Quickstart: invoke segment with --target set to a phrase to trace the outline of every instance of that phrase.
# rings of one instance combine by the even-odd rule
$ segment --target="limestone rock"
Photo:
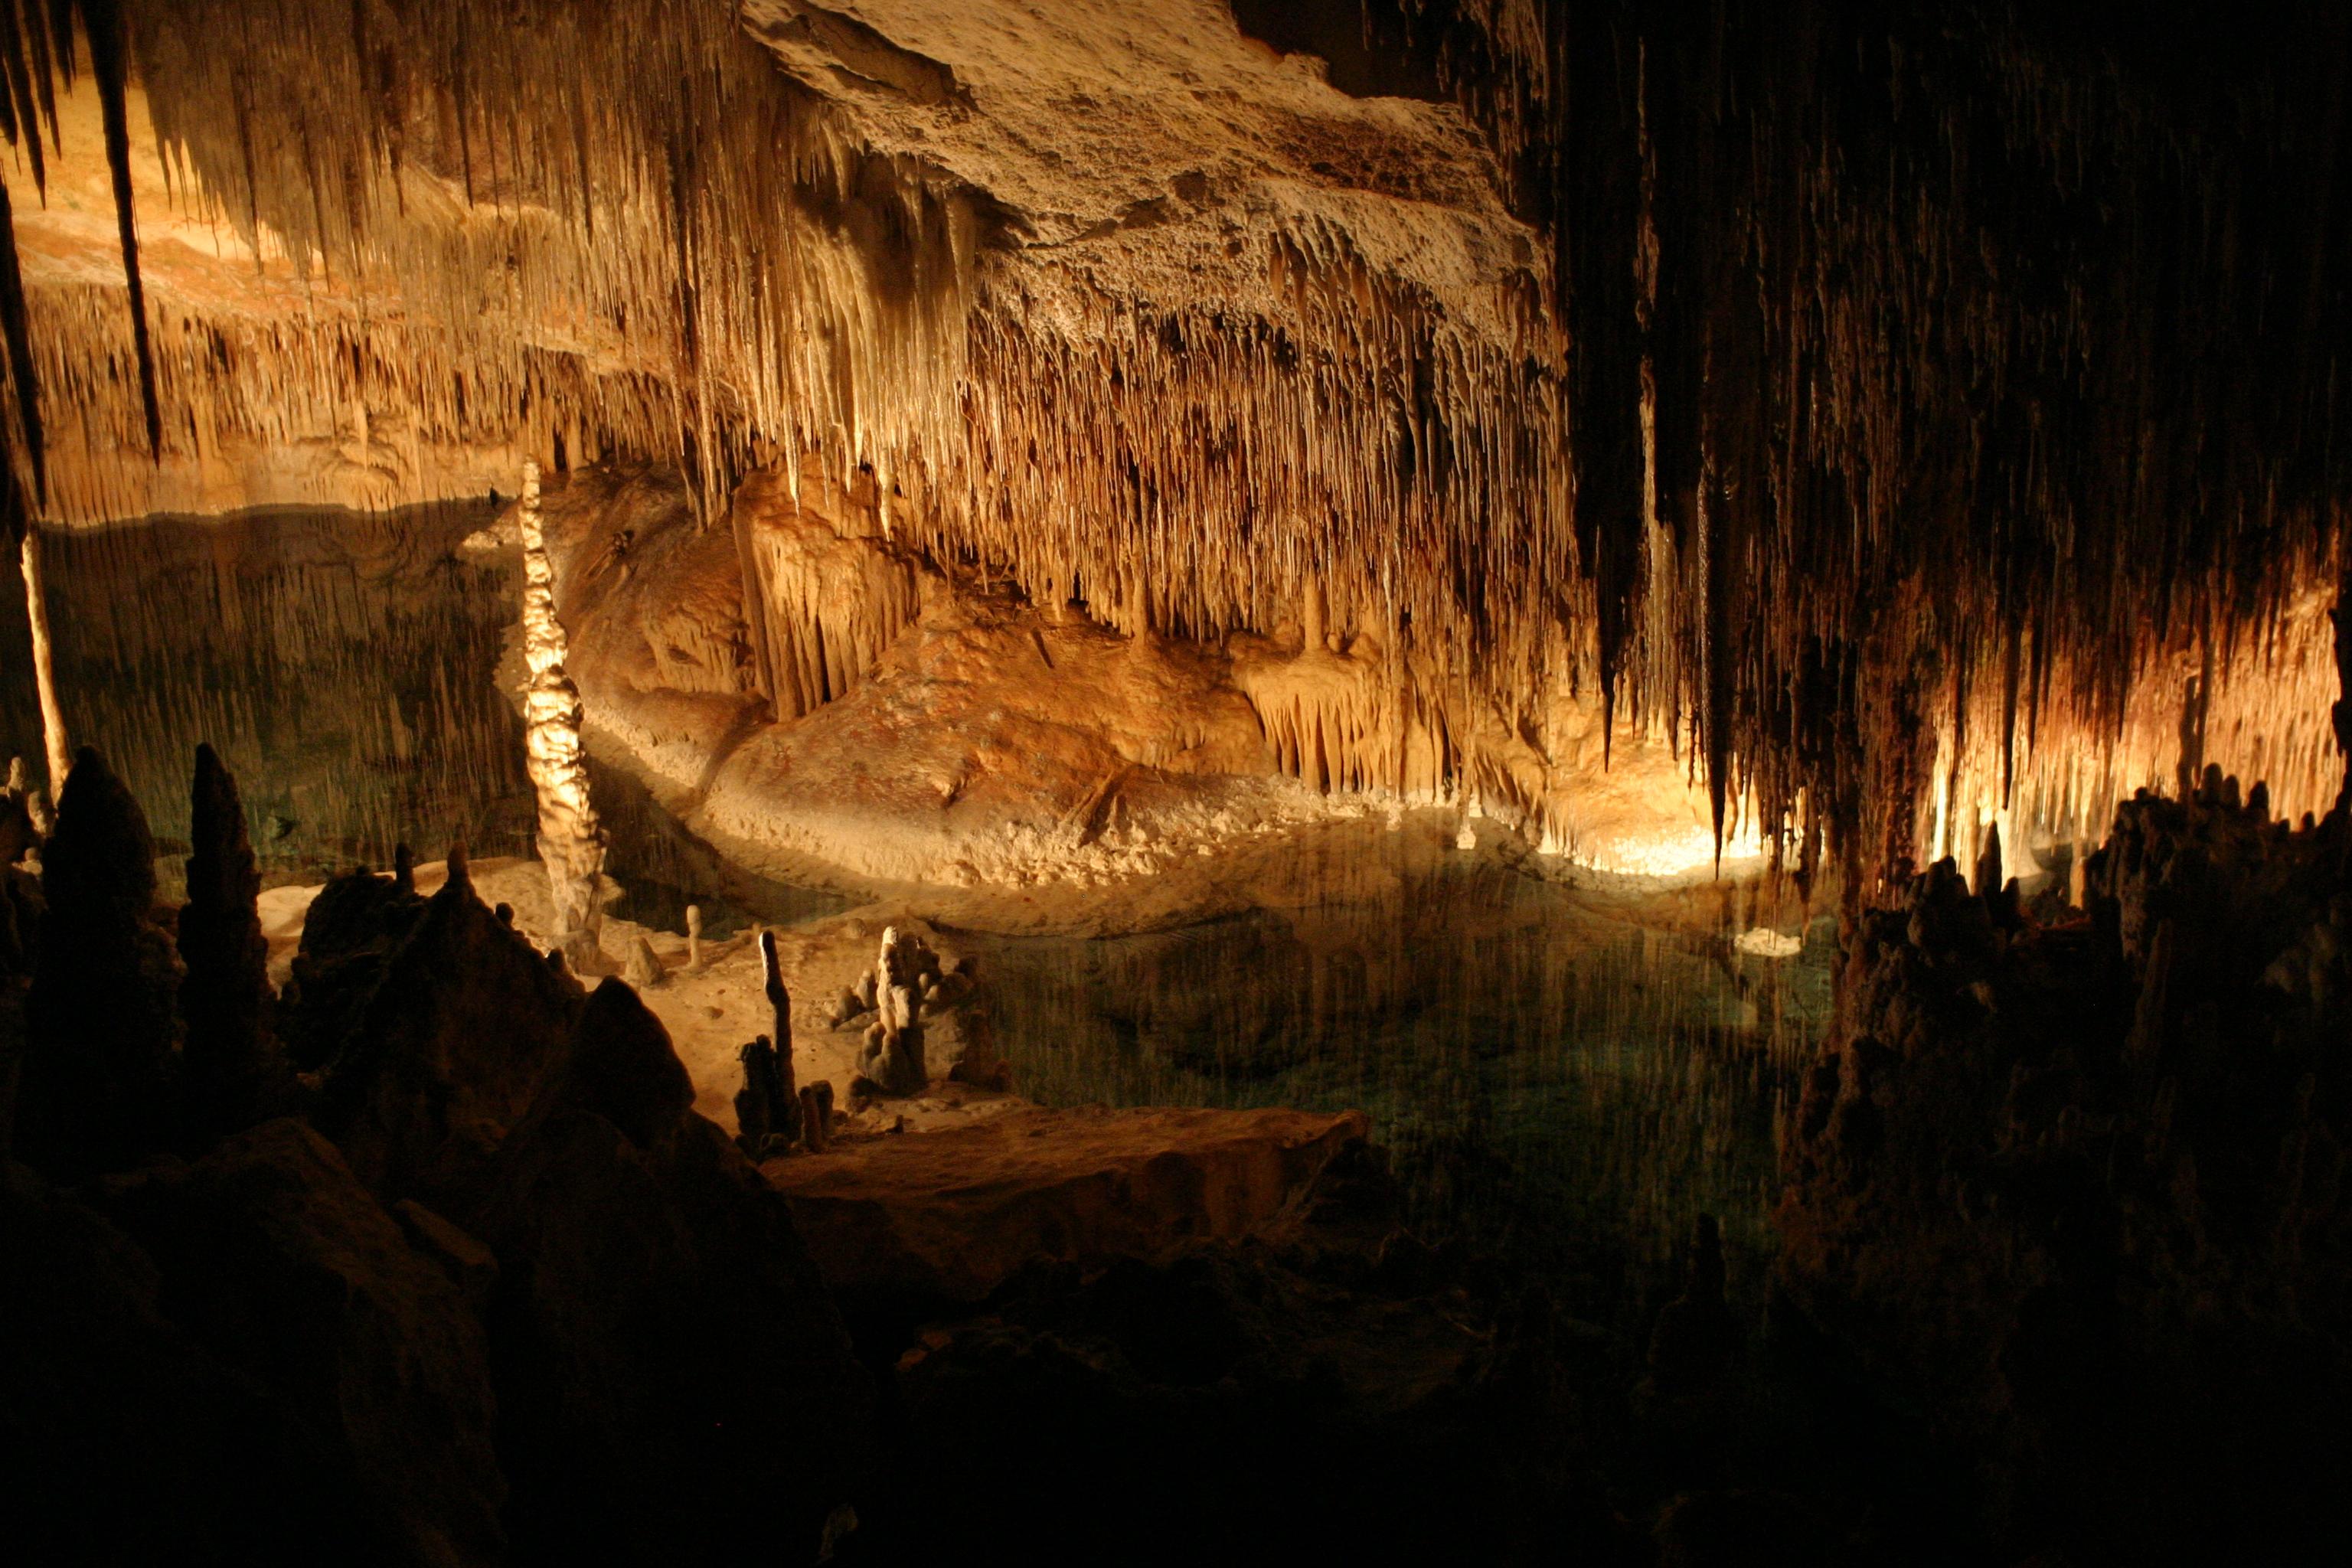
[[[651,988],[665,984],[667,976],[663,964],[646,936],[639,934],[631,941],[625,961],[623,977],[631,985],[640,990]]]
[[[1044,1258],[1095,1267],[1116,1258],[1156,1258],[1190,1240],[1238,1238],[1295,1216],[1327,1171],[1365,1142],[1369,1126],[1361,1113],[1323,1115],[1290,1110],[1097,1110],[1015,1111],[968,1128],[838,1142],[825,1157],[769,1163],[762,1172],[790,1198],[795,1220],[830,1287],[852,1299],[884,1296],[930,1300],[975,1301],[1026,1263]]]

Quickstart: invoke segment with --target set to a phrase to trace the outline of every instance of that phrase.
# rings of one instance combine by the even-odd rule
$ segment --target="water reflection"
[[[1455,852],[1450,832],[1307,842],[1254,870],[1265,909],[1245,918],[1116,940],[964,938],[995,979],[1000,1032],[1024,1092],[1047,1103],[1284,1105],[1369,1110],[1425,1234],[1461,1237],[1556,1278],[1584,1309],[1639,1315],[1673,1284],[1667,1258],[1702,1209],[1723,1217],[1736,1287],[1756,1288],[1766,1247],[1777,1113],[1826,1020],[1831,960],[1821,924],[1789,959],[1740,949],[1754,915],[1719,890],[1639,900],[1577,892],[1534,876],[1503,852]],[[428,858],[461,840],[479,854],[529,854],[533,817],[519,720],[498,673],[515,607],[514,560],[457,548],[494,516],[488,503],[455,503],[383,514],[278,510],[204,521],[168,520],[55,537],[48,562],[61,694],[71,734],[105,751],[142,801],[166,849],[184,851],[190,756],[209,739],[239,776],[258,851],[271,880],[312,880],[357,860],[383,866],[404,838]],[[676,931],[693,900],[716,936],[754,918],[782,924],[839,907],[838,900],[737,873],[680,827],[629,776],[598,766],[593,777],[628,918]],[[12,656],[0,668],[5,745],[32,761],[42,752],[28,665]],[[22,595],[0,593],[0,648],[26,647]]]
[[[188,816],[187,779],[195,743],[209,740],[238,777],[262,865],[273,880],[306,879],[360,859],[383,865],[403,838],[429,857],[461,840],[483,854],[520,852],[530,836],[531,814],[518,719],[486,676],[497,664],[513,592],[496,571],[463,560],[456,545],[494,515],[487,502],[457,502],[376,514],[269,510],[215,520],[167,520],[49,535],[47,562],[59,691],[69,736],[101,750],[139,798],[163,847],[183,847]],[[41,753],[29,673],[14,658],[7,665],[5,744],[32,761]],[[1,636],[11,649],[24,646],[22,594],[11,594]]]
[[[159,839],[166,896],[173,894],[187,827],[193,748],[209,740],[237,777],[267,881],[314,881],[357,862],[385,867],[403,840],[429,860],[460,842],[478,856],[530,854],[535,823],[520,717],[501,683],[501,658],[516,616],[519,565],[511,554],[467,552],[460,543],[497,516],[487,499],[367,513],[308,509],[259,510],[215,519],[163,519],[48,536],[47,566],[61,705],[74,743],[98,745],[140,800]],[[610,868],[625,890],[616,913],[663,929],[682,930],[687,902],[701,902],[709,933],[721,938],[752,917],[788,921],[838,908],[840,900],[736,873],[683,829],[625,773],[592,766],[592,784],[615,843]],[[27,659],[17,656],[0,665],[0,743],[38,766],[40,722]],[[23,595],[0,592],[0,648],[26,647]]]
[[[1425,1234],[1461,1237],[1559,1279],[1580,1301],[1639,1314],[1674,1284],[1671,1258],[1702,1210],[1723,1217],[1738,1287],[1759,1289],[1774,1177],[1776,1115],[1827,1022],[1833,927],[1818,921],[1799,956],[1773,960],[1738,950],[1736,896],[1711,892],[1640,899],[1579,892],[1531,875],[1502,855],[1439,853],[1401,834],[1343,895],[1204,926],[1114,940],[979,940],[994,974],[1001,1029],[1024,1092],[1050,1103],[1283,1105],[1370,1111]]]

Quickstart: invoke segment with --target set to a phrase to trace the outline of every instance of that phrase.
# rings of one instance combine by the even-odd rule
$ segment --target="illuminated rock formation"
[[[71,753],[57,688],[53,647],[41,559],[42,550],[38,527],[26,525],[19,541],[21,571],[25,587],[30,634],[30,651],[41,718],[50,795],[53,801],[60,795],[71,766]]]
[[[10,193],[19,268],[11,397],[47,405],[22,447],[61,520],[299,498],[385,501],[496,485],[513,461],[670,460],[763,612],[744,618],[741,684],[782,716],[856,687],[908,612],[908,561],[973,564],[1053,612],[1075,598],[1120,633],[1211,642],[1311,619],[1317,647],[1378,648],[1390,679],[1327,705],[1300,670],[1266,715],[1276,747],[1302,777],[1433,776],[1556,843],[1591,837],[1515,783],[1524,763],[1464,737],[1540,730],[1559,690],[1696,770],[1716,828],[1786,829],[1797,860],[1932,856],[1998,816],[2017,848],[2081,840],[2150,764],[2138,738],[2178,727],[2187,664],[2208,759],[2267,777],[2284,809],[2305,798],[2294,737],[2231,735],[2231,704],[2273,712],[2297,656],[2271,634],[2330,569],[2343,311],[2321,280],[2343,265],[2341,236],[2289,194],[2328,185],[2327,7],[2289,5],[2254,24],[2198,7],[2163,39],[2227,63],[2203,95],[2150,59],[2151,37],[2106,43],[1998,8],[1916,8],[1869,27],[1818,5],[1755,17],[1696,5],[1367,5],[1354,24],[1203,0],[1122,7],[646,1],[625,18],[577,0],[490,22],[451,9],[133,0],[78,51],[34,20],[11,46],[27,90],[7,130],[47,151]],[[735,477],[781,461],[785,491],[869,487],[881,553],[790,549],[726,507]],[[808,599],[836,567],[877,574],[857,607]],[[2150,221],[2108,221],[2122,191]]]
[[[522,616],[524,655],[531,677],[523,697],[530,774],[538,798],[538,851],[547,868],[556,923],[556,942],[576,972],[592,973],[602,962],[597,938],[602,919],[601,879],[604,858],[604,836],[591,797],[581,738],[583,721],[579,690],[566,671],[567,639],[556,613],[553,578],[540,525],[537,464],[526,462],[518,514],[523,547],[524,576]]]

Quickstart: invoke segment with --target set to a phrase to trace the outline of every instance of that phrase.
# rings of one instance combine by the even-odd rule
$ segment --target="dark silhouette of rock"
[[[170,1292],[155,1263],[124,1232],[21,1165],[0,1163],[0,1507],[10,1560],[22,1563],[163,1563],[331,1562],[377,1564],[398,1561],[369,1534],[372,1516],[354,1477],[333,1465],[280,1392],[217,1354],[168,1315]],[[322,1306],[314,1296],[292,1304],[254,1303],[257,1313]]]
[[[1661,1310],[1649,1344],[1648,1362],[1655,1392],[1672,1398],[1705,1393],[1719,1384],[1727,1368],[1736,1334],[1725,1294],[1725,1272],[1717,1221],[1709,1214],[1697,1218],[1685,1292]]]
[[[545,963],[525,938],[500,921],[475,893],[459,856],[452,855],[449,878],[403,941],[385,958],[351,1031],[328,1066],[318,1121],[366,1185],[387,1202],[412,1195],[431,1203],[477,1173],[564,1059],[582,1004],[578,984]]]
[[[1772,1568],[1784,1563],[1843,1561],[1843,1542],[1801,1500],[1785,1493],[1745,1489],[1679,1495],[1663,1510],[1654,1533],[1659,1568]]]
[[[0,788],[0,866],[13,866],[39,841],[26,797],[13,788]]]
[[[781,1091],[781,1077],[776,1067],[776,1053],[767,1036],[762,1035],[743,1046],[739,1052],[739,1059],[745,1079],[733,1100],[737,1115],[739,1146],[755,1162],[769,1155],[772,1140],[778,1138],[776,1103]]]
[[[187,900],[178,914],[179,952],[187,972],[179,994],[185,1028],[182,1065],[188,1121],[202,1141],[249,1124],[259,1111],[275,1057],[268,1016],[272,997],[268,979],[268,945],[257,915],[259,878],[235,781],[207,743],[196,748],[192,792],[191,851],[186,868]]]
[[[456,1281],[412,1246],[402,1226],[359,1184],[332,1146],[302,1122],[282,1118],[233,1137],[195,1164],[151,1168],[109,1181],[101,1205],[156,1261],[165,1310],[213,1354],[275,1392],[296,1429],[329,1469],[351,1478],[361,1514],[355,1523],[389,1561],[424,1563],[495,1561],[504,1547],[499,1514],[504,1493],[491,1443],[495,1415],[483,1330]]]
[[[833,1089],[830,1081],[820,1080],[801,1089],[798,1096],[802,1111],[801,1127],[803,1146],[812,1153],[824,1153],[828,1146],[833,1106]]]
[[[173,1009],[180,977],[171,939],[154,921],[153,842],[138,803],[93,749],[80,750],[60,800],[57,827],[43,855],[46,910],[39,959],[29,997],[15,1146],[19,1157],[54,1177],[68,1179],[129,1165],[166,1143],[173,1125],[170,1085],[176,1024]]]
[[[2000,934],[1943,861],[1912,884],[1906,910],[1867,914],[1853,935],[1836,1028],[1809,1075],[1785,1143],[1780,1273],[1803,1310],[1982,1467],[1989,1535],[2020,1550],[2053,1545],[2074,1558],[2288,1558],[2337,1480],[2318,1456],[2345,1447],[2352,1405],[2352,1247],[2343,1173],[2352,1130],[2352,900],[2345,892],[2346,814],[2293,833],[2210,766],[2187,802],[2142,795],[2120,807],[2109,841],[2083,868],[2087,912]]]
[[[47,914],[39,878],[23,867],[12,864],[0,868],[0,978],[31,976],[37,960],[40,932]]]
[[[1445,1280],[1426,1294],[1381,1289],[1346,1251],[1259,1247],[1193,1249],[1163,1263],[1122,1259],[1097,1271],[1037,1268],[1007,1284],[978,1318],[929,1327],[897,1365],[908,1444],[918,1458],[899,1507],[877,1512],[872,1548],[887,1561],[954,1554],[956,1540],[1020,1535],[1024,1554],[1042,1562],[1197,1563],[1213,1561],[1471,1562],[1628,1561],[1591,1546],[1610,1533],[1607,1514],[1577,1498],[1555,1470],[1571,1417],[1555,1391],[1549,1335],[1503,1302]],[[1055,1506],[1036,1507],[1035,1475],[1055,1478]],[[1513,1539],[1534,1516],[1546,1518],[1541,1543]]]
[[[498,1262],[486,1245],[434,1211],[412,1199],[404,1199],[391,1206],[391,1213],[417,1253],[432,1261],[458,1287],[469,1308],[478,1315],[488,1312],[498,1278]]]
[[[662,1026],[623,979],[603,979],[581,1010],[569,1049],[536,1101],[534,1115],[545,1116],[573,1110],[594,1112],[617,1127],[641,1148],[648,1147],[672,1133],[694,1102],[693,1084]]]
[[[801,1118],[794,1064],[790,996],[783,981],[773,931],[762,929],[757,941],[761,959],[764,994],[772,1013],[773,1052],[773,1077],[767,1086],[771,1123],[773,1131],[789,1143],[799,1141]]]
[[[392,955],[424,917],[427,900],[399,886],[398,880],[361,868],[331,878],[312,900],[277,1015],[278,1037],[290,1065],[307,1072],[320,1068],[337,1053],[355,1027]]]
[[[467,1222],[497,1253],[500,1272],[491,1320],[502,1458],[514,1491],[509,1515],[518,1557],[649,1561],[801,1560],[814,1557],[824,1521],[866,1482],[873,1452],[873,1394],[783,1204],[717,1126],[689,1110],[686,1076],[659,1026],[623,984],[606,982],[582,1019],[580,1059],[556,1079],[499,1154],[483,1202]]]

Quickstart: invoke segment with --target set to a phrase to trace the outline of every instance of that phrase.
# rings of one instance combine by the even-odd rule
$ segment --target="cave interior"
[[[1209,1554],[1643,1564],[2329,1562],[2352,1553],[2352,11],[2323,0],[0,0],[0,1553],[18,1563],[1195,1562]]]

